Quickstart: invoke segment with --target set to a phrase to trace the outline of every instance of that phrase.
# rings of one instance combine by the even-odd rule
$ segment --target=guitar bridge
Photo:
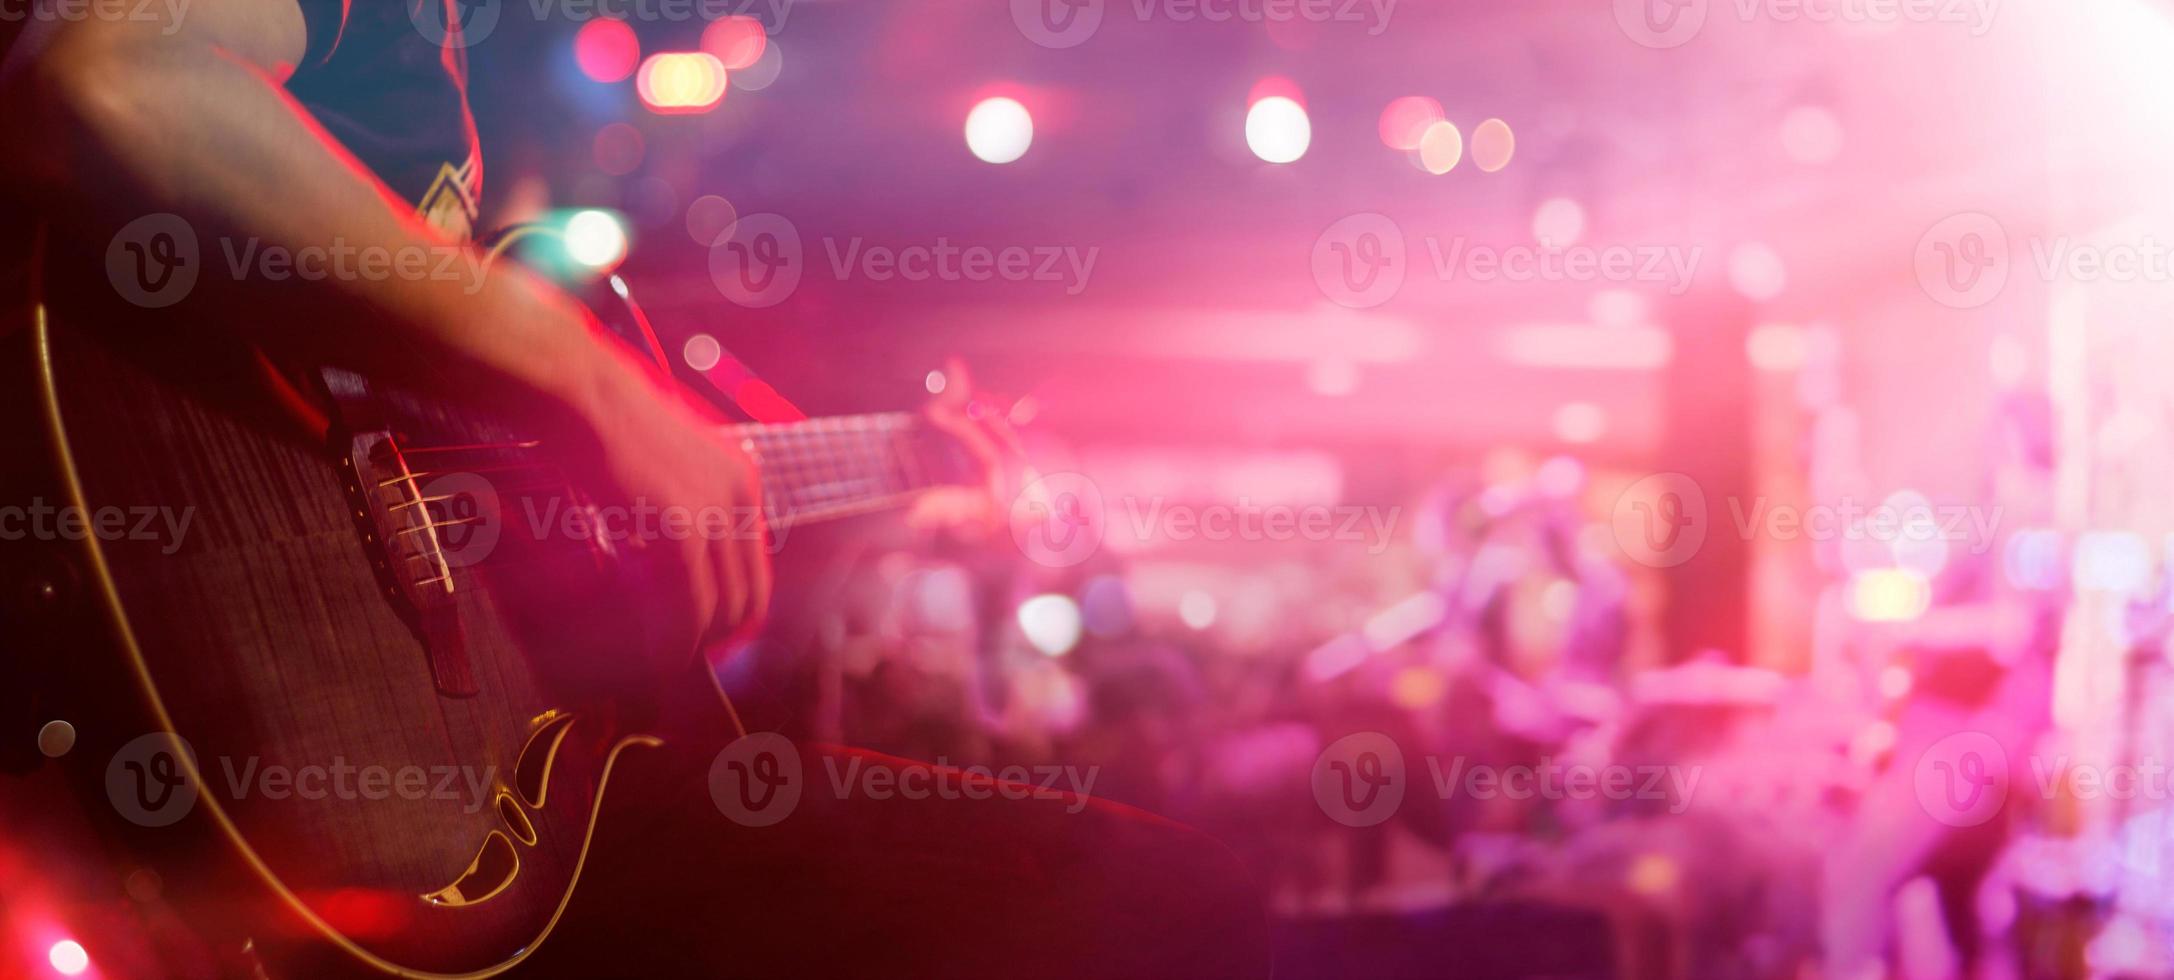
[[[471,532],[495,529],[495,496],[486,485],[469,487],[460,473],[436,478],[413,467],[389,431],[354,434],[341,461],[358,530],[370,555],[382,590],[415,632],[429,659],[435,687],[447,697],[474,697],[478,692],[455,600],[462,548]],[[482,483],[471,475],[466,481]]]

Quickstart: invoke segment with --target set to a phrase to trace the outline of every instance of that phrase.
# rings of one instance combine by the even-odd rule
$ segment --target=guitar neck
[[[758,462],[766,513],[771,527],[786,527],[903,506],[929,488],[963,482],[955,445],[908,412],[812,419],[776,424],[749,423],[730,426],[726,432]]]

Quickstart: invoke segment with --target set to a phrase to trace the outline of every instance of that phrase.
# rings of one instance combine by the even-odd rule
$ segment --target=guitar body
[[[572,498],[547,451],[498,424],[374,391],[359,379],[331,382],[315,425],[250,348],[155,318],[108,329],[105,307],[85,311],[49,296],[7,331],[5,504],[127,515],[90,534],[6,544],[34,604],[15,652],[19,710],[72,723],[78,740],[57,762],[133,859],[160,873],[173,908],[208,912],[219,953],[309,974],[493,975],[523,960],[545,940],[579,881],[598,808],[617,757],[680,738],[724,744],[737,725],[708,671],[691,662],[684,682],[659,695],[609,681],[642,639],[626,627],[641,584],[607,541],[527,533],[533,515]],[[499,539],[478,542],[494,519]]]

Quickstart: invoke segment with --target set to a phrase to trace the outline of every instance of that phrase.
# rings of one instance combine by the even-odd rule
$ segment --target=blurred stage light
[[[1425,666],[1412,666],[1401,671],[1391,680],[1390,693],[1392,702],[1407,710],[1422,710],[1436,706],[1447,693],[1448,681],[1438,669]]]
[[[716,57],[727,71],[735,71],[752,67],[761,57],[767,46],[767,35],[762,24],[754,18],[742,15],[730,15],[714,21],[703,33],[700,46],[702,50]]]
[[[1764,302],[1779,296],[1787,284],[1786,268],[1780,256],[1770,247],[1762,243],[1753,242],[1742,244],[1733,249],[1728,258],[1728,273],[1731,284],[1742,296],[1757,302]]]
[[[2003,336],[1994,339],[1988,353],[1990,375],[2003,388],[2020,387],[2028,375],[2030,366],[2030,355],[2024,344],[2013,337]]]
[[[690,203],[685,213],[685,223],[688,234],[697,243],[706,247],[713,246],[729,237],[738,217],[735,209],[728,199],[716,195],[703,195]]]
[[[930,394],[940,394],[946,389],[948,382],[943,372],[939,370],[930,370],[924,378],[924,387]]]
[[[697,333],[688,338],[683,344],[682,355],[687,366],[698,372],[708,372],[720,363],[723,353],[721,345],[713,336],[705,333]]]
[[[1666,366],[1673,358],[1673,338],[1669,332],[1652,326],[1596,327],[1579,324],[1537,324],[1511,328],[1497,335],[1492,346],[1496,356],[1509,363],[1538,368],[1592,370],[1654,370]]]
[[[1883,669],[1879,674],[1878,687],[1881,694],[1889,700],[1899,700],[1907,695],[1914,685],[1914,679],[1909,668],[1899,664],[1892,664]]]
[[[1598,406],[1588,402],[1571,402],[1561,406],[1555,411],[1552,421],[1553,431],[1561,441],[1576,444],[1586,444],[1598,441],[1606,431],[1607,420],[1605,412]]]
[[[2079,591],[2096,591],[2123,594],[2134,594],[2140,591],[2150,579],[2154,559],[2150,545],[2139,535],[2124,531],[2093,531],[2082,534],[2077,540],[2073,557],[2073,579]]]
[[[982,100],[970,110],[965,123],[965,140],[972,154],[986,163],[1007,164],[1021,158],[1031,146],[1033,135],[1032,117],[1022,104],[1010,98],[995,97]]]
[[[1491,118],[1480,123],[1473,132],[1471,142],[1471,153],[1474,164],[1483,172],[1492,173],[1502,170],[1510,163],[1515,151],[1515,138],[1511,127],[1500,118]]]
[[[2041,591],[2054,589],[2060,584],[2062,572],[2062,541],[2059,533],[2049,529],[2035,528],[2018,531],[2008,540],[2004,553],[2004,570],[2010,583],[2018,589]]]
[[[646,155],[646,142],[639,130],[623,122],[613,122],[599,129],[593,139],[592,154],[599,170],[613,176],[624,176],[639,168]]]
[[[628,243],[625,231],[616,217],[606,211],[591,209],[576,212],[568,219],[564,232],[565,245],[568,256],[576,262],[593,270],[607,270],[617,265],[626,256]]]
[[[754,63],[743,69],[730,72],[731,84],[744,91],[762,91],[774,83],[782,73],[782,46],[774,39],[767,39]]]
[[[1418,146],[1418,160],[1421,167],[1431,174],[1440,175],[1448,173],[1454,169],[1462,159],[1464,148],[1462,134],[1453,123],[1444,120],[1431,123],[1423,133]]]
[[[1184,593],[1178,604],[1179,617],[1183,623],[1194,630],[1205,630],[1215,622],[1217,611],[1217,605],[1213,597],[1202,591],[1195,590]]]
[[[1246,116],[1245,135],[1249,149],[1259,158],[1269,163],[1282,164],[1294,162],[1304,155],[1310,144],[1310,123],[1305,109],[1289,97],[1277,95],[1265,97],[1253,103]]]
[[[1581,238],[1585,229],[1586,218],[1582,207],[1574,200],[1558,197],[1544,200],[1536,210],[1533,222],[1534,237],[1544,247],[1563,248],[1576,244]]]
[[[1588,303],[1587,313],[1595,324],[1606,327],[1628,327],[1644,325],[1648,317],[1648,304],[1646,299],[1637,293],[1623,289],[1607,289],[1596,293]]]
[[[85,972],[89,966],[89,958],[87,952],[81,944],[71,939],[65,939],[53,944],[48,951],[48,961],[52,968],[63,975],[76,976]]]
[[[1746,354],[1749,361],[1757,370],[1779,373],[1793,372],[1802,368],[1808,357],[1808,345],[1803,330],[1795,325],[1778,323],[1765,323],[1754,328],[1746,339]]]
[[[1083,622],[1086,630],[1094,635],[1107,638],[1120,635],[1130,629],[1132,624],[1132,611],[1130,594],[1123,580],[1113,575],[1097,575],[1082,586],[1080,602]]]
[[[577,65],[586,76],[595,81],[607,83],[622,81],[633,72],[639,61],[639,40],[631,27],[623,21],[607,18],[597,18],[583,25],[574,38],[574,53]]]
[[[706,52],[670,52],[653,55],[642,62],[636,80],[637,93],[647,107],[660,114],[681,114],[705,112],[719,104],[725,95],[728,79],[726,70],[718,58]]]
[[[1857,573],[1851,582],[1850,611],[1857,619],[1867,622],[1905,622],[1917,619],[1929,608],[1931,597],[1930,585],[1924,578],[1906,569],[1867,569]]]
[[[1825,164],[1835,159],[1843,147],[1843,133],[1841,125],[1833,113],[1821,107],[1805,106],[1792,110],[1785,116],[1781,126],[1781,140],[1785,151],[1793,161],[1810,165]]]
[[[1378,124],[1379,134],[1385,145],[1396,150],[1413,151],[1418,149],[1426,132],[1433,124],[1446,118],[1438,101],[1425,96],[1405,96],[1392,100],[1383,110]]]
[[[1309,363],[1306,372],[1306,382],[1310,390],[1319,395],[1334,397],[1348,396],[1356,390],[1360,378],[1358,365],[1348,358],[1331,356],[1317,359]]]
[[[1028,642],[1038,650],[1049,656],[1062,656],[1074,648],[1082,635],[1082,620],[1079,608],[1069,597],[1057,594],[1042,594],[1030,598],[1021,604],[1017,611],[1017,621]]]
[[[1368,648],[1374,651],[1385,651],[1417,638],[1441,623],[1450,609],[1441,595],[1429,591],[1415,593],[1377,612],[1364,623],[1361,631]]]

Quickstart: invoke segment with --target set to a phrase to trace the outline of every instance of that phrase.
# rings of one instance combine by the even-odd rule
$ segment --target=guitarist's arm
[[[0,67],[0,99],[8,106],[11,152],[0,156],[0,177],[53,231],[103,251],[104,243],[127,222],[145,214],[174,213],[189,222],[202,242],[255,240],[267,248],[385,248],[392,254],[449,247],[321,128],[282,87],[306,49],[306,22],[295,0],[199,0],[177,24],[126,19],[31,17]],[[480,284],[427,277],[236,283],[205,275],[187,302],[220,314],[203,320],[236,323],[265,348],[329,357],[404,384],[544,419],[598,459],[599,490],[661,506],[756,506],[756,483],[750,462],[636,359],[603,338],[577,304],[525,275],[508,270],[489,274]],[[768,573],[761,541],[690,539],[664,543],[688,584],[687,595],[669,597],[670,651],[750,625],[767,601]],[[201,260],[216,261],[219,249],[208,246]]]

